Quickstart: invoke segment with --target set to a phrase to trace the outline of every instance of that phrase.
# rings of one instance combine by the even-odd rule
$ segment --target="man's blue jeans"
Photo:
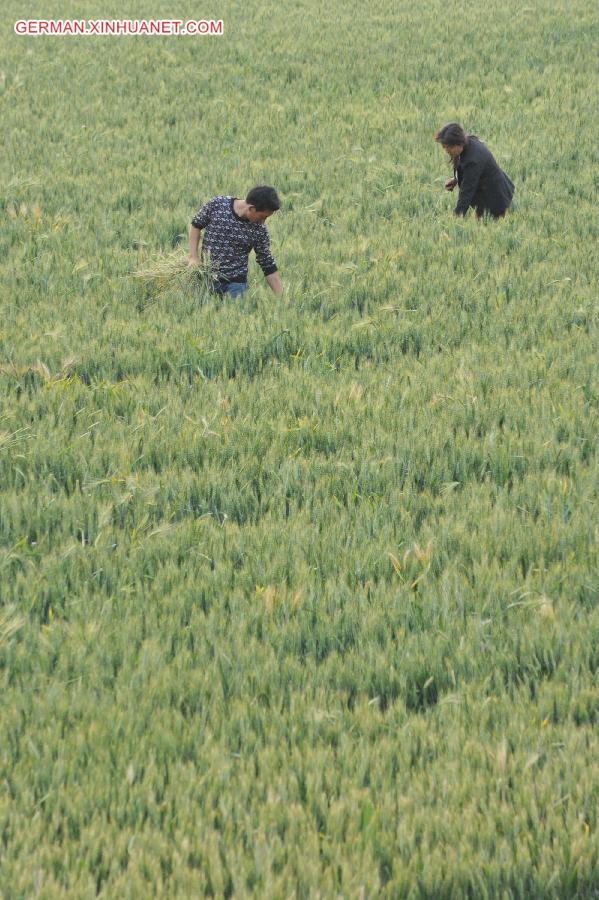
[[[215,287],[215,292],[220,296],[228,295],[229,296],[235,298],[242,296],[245,292],[247,288],[247,283],[243,282],[231,282],[227,284],[217,284]]]

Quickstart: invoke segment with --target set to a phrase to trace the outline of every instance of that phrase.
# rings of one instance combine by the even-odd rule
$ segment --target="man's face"
[[[255,206],[250,205],[246,213],[247,220],[253,223],[263,223],[268,218],[272,215],[272,211],[268,210],[260,211],[256,210]]]
[[[463,145],[443,145],[443,148],[448,155],[451,159],[455,159],[457,157],[462,153],[463,149]]]

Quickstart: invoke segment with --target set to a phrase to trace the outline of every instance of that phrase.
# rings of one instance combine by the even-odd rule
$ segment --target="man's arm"
[[[282,283],[278,272],[277,265],[272,255],[270,247],[270,240],[268,231],[264,225],[259,230],[259,234],[255,241],[254,246],[257,261],[261,268],[268,284],[275,295],[279,297],[282,295]]]
[[[192,220],[189,232],[189,259],[190,263],[199,263],[199,254],[198,249],[201,230],[205,228],[210,223],[215,206],[219,198],[215,197],[202,206],[194,216]]]
[[[283,290],[281,279],[278,271],[276,271],[266,276],[266,281],[273,292],[277,297],[281,297]]]
[[[189,259],[190,263],[200,263],[198,250],[201,230],[192,224],[189,230]]]

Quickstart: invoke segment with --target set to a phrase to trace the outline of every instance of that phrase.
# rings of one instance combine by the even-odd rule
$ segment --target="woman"
[[[514,189],[512,181],[498,165],[488,148],[474,135],[468,135],[458,123],[450,123],[443,126],[436,134],[435,140],[443,146],[453,164],[454,177],[445,182],[445,189],[452,192],[457,184],[459,188],[458,202],[454,211],[456,215],[465,215],[470,207],[475,207],[477,218],[481,218],[486,212],[496,219],[504,216],[512,200]]]

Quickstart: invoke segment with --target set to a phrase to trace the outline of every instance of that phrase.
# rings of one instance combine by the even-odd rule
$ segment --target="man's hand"
[[[200,264],[198,248],[201,230],[191,225],[189,231],[189,264]]]
[[[283,292],[282,283],[278,271],[277,271],[265,277],[269,286],[273,292],[277,297],[281,297]]]
[[[452,178],[452,179],[447,180],[444,185],[446,191],[450,192],[453,191],[457,184],[458,183],[456,178]]]

